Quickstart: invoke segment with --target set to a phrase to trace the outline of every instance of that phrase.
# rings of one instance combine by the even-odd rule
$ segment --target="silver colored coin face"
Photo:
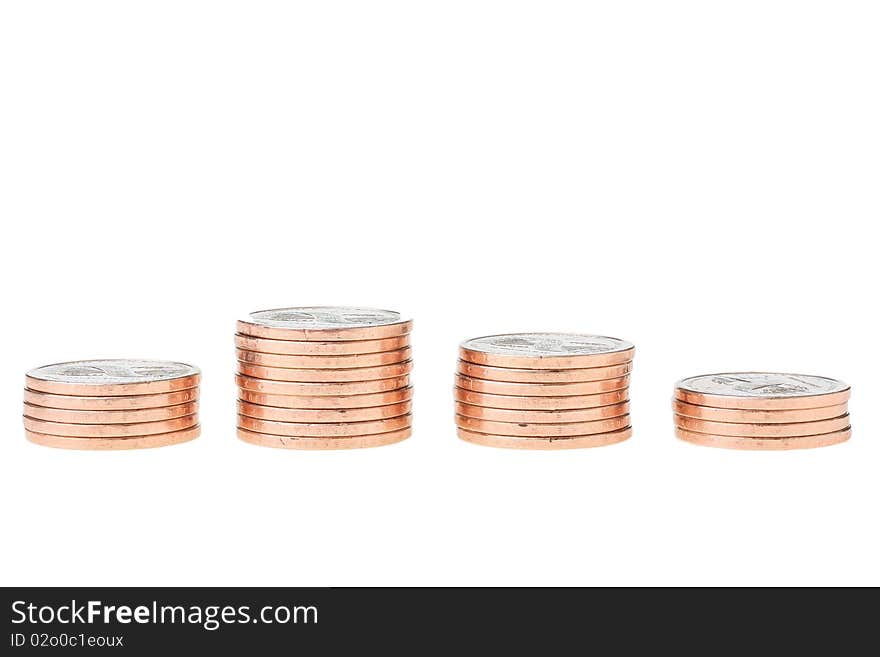
[[[520,333],[480,337],[465,341],[461,346],[466,349],[491,354],[529,357],[594,355],[612,353],[630,349],[634,346],[630,342],[611,337],[591,335],[555,333]]]
[[[109,384],[146,383],[167,380],[171,380],[198,374],[198,368],[183,363],[164,361],[116,359],[96,360],[77,361],[48,365],[31,370],[27,375],[33,378],[53,382],[76,384]]]
[[[744,372],[736,373],[703,375],[684,379],[677,384],[678,388],[702,394],[724,396],[758,398],[778,398],[812,396],[840,392],[850,389],[848,385],[840,381],[824,377],[808,375],[773,373]]]
[[[303,329],[364,328],[394,324],[403,321],[399,312],[369,308],[351,307],[294,307],[259,311],[251,313],[248,320],[252,323],[269,327]]]

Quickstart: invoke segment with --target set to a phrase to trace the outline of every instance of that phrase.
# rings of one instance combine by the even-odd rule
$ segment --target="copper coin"
[[[37,433],[59,436],[94,438],[111,438],[133,436],[142,436],[168,433],[190,428],[199,422],[196,414],[182,417],[159,421],[125,424],[77,424],[54,422],[34,419],[26,416],[23,419],[25,428],[29,431]]]
[[[586,448],[603,446],[618,443],[626,440],[632,436],[632,429],[628,427],[613,432],[583,436],[546,438],[496,435],[479,433],[460,428],[457,429],[458,437],[467,442],[490,447],[520,449],[546,450]]]
[[[546,424],[515,423],[491,421],[456,415],[456,423],[458,427],[479,433],[495,435],[537,437],[568,437],[590,435],[620,430],[630,426],[630,415],[585,422]]]
[[[848,412],[846,403],[825,407],[810,409],[776,410],[722,409],[695,405],[673,399],[673,409],[678,415],[711,421],[759,424],[810,422],[838,417]]]
[[[406,335],[411,331],[412,321],[402,319],[398,312],[370,308],[348,307],[292,307],[252,312],[248,319],[239,321],[236,326],[239,333],[256,337],[285,340],[320,341],[352,341],[381,339]]]
[[[197,401],[199,397],[199,387],[174,392],[143,395],[121,396],[110,397],[57,395],[25,389],[23,398],[26,403],[50,408],[88,411],[136,410],[172,406]]]
[[[798,423],[750,424],[718,422],[697,419],[676,415],[675,422],[677,427],[693,432],[740,437],[771,438],[793,437],[822,434],[844,430],[850,426],[850,416],[846,414],[832,419]]]
[[[702,375],[685,379],[676,383],[675,398],[696,405],[733,409],[786,410],[824,407],[845,403],[850,397],[850,387],[844,383],[830,378],[808,375],[749,372]]]
[[[816,435],[784,438],[756,438],[715,435],[688,431],[677,427],[675,433],[678,438],[687,442],[705,446],[744,450],[785,450],[814,448],[828,446],[844,442],[851,437],[851,429]]]
[[[401,336],[375,340],[327,342],[291,341],[251,337],[240,334],[235,334],[235,344],[237,348],[255,352],[284,355],[311,356],[336,356],[377,353],[398,350],[409,346],[409,336]]]
[[[390,405],[408,401],[412,399],[413,392],[411,387],[386,392],[371,394],[336,396],[303,396],[268,394],[243,389],[239,390],[239,396],[242,401],[259,405],[293,409],[351,409]]]
[[[458,373],[474,378],[495,381],[503,381],[517,383],[572,383],[605,380],[617,378],[628,375],[632,369],[632,362],[608,366],[583,369],[519,369],[484,366],[459,360],[458,365]]]
[[[555,411],[531,410],[531,411],[491,408],[456,402],[455,409],[456,414],[478,419],[493,421],[532,424],[545,424],[579,422],[586,422],[622,416],[629,413],[630,406],[628,402],[592,408]]]
[[[25,403],[24,408],[24,415],[35,419],[56,422],[78,424],[125,424],[166,420],[198,413],[198,402],[190,402],[172,406],[133,410],[113,410],[101,411],[73,410],[49,408]]]
[[[479,379],[475,379],[459,374],[456,377],[456,385],[461,388],[475,392],[512,396],[539,396],[558,397],[578,395],[590,395],[626,389],[629,384],[629,376],[603,381],[568,383],[542,384],[517,383],[490,381]]]
[[[615,338],[591,335],[556,333],[520,333],[480,337],[466,341],[460,345],[460,358],[465,361],[481,365],[519,369],[583,369],[616,365],[632,361],[635,347],[629,342]]]
[[[408,428],[383,434],[374,434],[363,436],[324,438],[307,438],[265,434],[254,432],[239,428],[236,433],[240,439],[246,442],[261,446],[290,449],[323,450],[349,449],[375,447],[393,444],[411,437],[412,429]]]
[[[463,403],[494,408],[521,410],[536,410],[555,411],[592,408],[622,403],[628,401],[628,389],[611,392],[591,395],[582,395],[558,397],[546,397],[508,396],[475,392],[456,387],[454,391],[455,400]]]
[[[338,356],[296,356],[255,352],[238,349],[236,354],[239,361],[261,366],[297,369],[341,369],[371,367],[375,367],[403,362],[411,359],[411,347],[405,347],[394,351]]]
[[[251,377],[278,381],[323,383],[367,381],[391,378],[409,374],[412,369],[412,361],[374,367],[333,370],[327,369],[310,370],[306,369],[294,369],[267,367],[238,362],[237,373]]]
[[[120,396],[165,393],[192,388],[198,385],[200,377],[199,370],[191,365],[166,361],[116,359],[79,361],[54,364],[32,369],[26,376],[26,385],[29,389],[53,394],[83,396]]]
[[[371,381],[345,382],[335,383],[298,383],[282,381],[269,381],[261,379],[237,375],[235,379],[238,386],[243,389],[270,394],[304,396],[333,396],[371,394],[396,390],[410,385],[409,376],[403,376]]]
[[[309,423],[331,423],[354,422],[378,420],[397,417],[411,413],[412,407],[412,402],[404,402],[375,407],[344,409],[301,409],[264,406],[239,400],[238,409],[240,414],[254,418],[284,422]]]
[[[187,429],[170,433],[139,436],[108,438],[88,438],[50,435],[29,431],[25,432],[27,439],[34,443],[45,446],[58,448],[82,450],[120,450],[150,448],[167,446],[186,442],[197,438],[200,434],[200,426],[196,425]]]
[[[336,423],[294,423],[264,420],[238,415],[238,427],[259,433],[297,437],[329,437],[362,436],[401,430],[410,427],[412,423],[411,415],[372,421]]]

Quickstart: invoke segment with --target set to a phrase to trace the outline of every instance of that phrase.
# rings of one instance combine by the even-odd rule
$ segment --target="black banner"
[[[778,650],[787,653],[800,644],[814,650],[826,647],[838,655],[846,645],[860,646],[858,629],[871,628],[873,605],[864,605],[863,592],[840,590],[484,589],[132,588],[11,588],[3,591],[6,654],[61,651],[156,655],[156,651],[257,651],[261,655],[306,651],[310,654],[332,654],[351,649],[416,654],[439,649],[468,652],[506,648],[537,650],[539,655],[613,647],[613,652],[642,652],[646,641],[656,648],[712,653],[719,649]]]

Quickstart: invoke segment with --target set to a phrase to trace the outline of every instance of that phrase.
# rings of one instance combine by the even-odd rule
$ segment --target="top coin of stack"
[[[198,407],[200,373],[196,367],[182,363],[164,361],[119,359],[78,361],[43,366],[27,372],[24,399],[24,422],[27,438],[35,443],[47,446],[72,449],[111,450],[166,446],[191,440],[199,436]]]
[[[409,336],[413,324],[396,312],[366,308],[342,307],[297,307],[253,312],[246,320],[238,321],[235,339],[238,362],[236,380],[239,390],[238,436],[244,441],[265,446],[299,449],[342,449],[385,445],[403,440],[411,435],[411,399],[410,374],[412,366]]]
[[[554,333],[521,333],[474,338],[461,344],[455,390],[457,435],[466,441],[488,446],[533,449],[551,449],[592,447],[620,442],[631,436],[628,386],[635,346],[626,341],[603,336]]]
[[[852,435],[848,410],[849,386],[839,381],[819,376],[754,372],[741,372],[698,376],[685,379],[676,384],[673,406],[677,436],[685,441],[708,446],[750,450],[778,450],[820,447],[844,442]]]

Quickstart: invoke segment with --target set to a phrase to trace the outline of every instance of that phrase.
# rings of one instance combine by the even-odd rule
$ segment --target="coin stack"
[[[852,436],[848,410],[849,386],[838,380],[808,375],[748,372],[695,376],[676,383],[673,406],[677,438],[700,445],[747,450],[780,450],[822,447],[846,441]]]
[[[236,380],[239,390],[238,436],[244,441],[263,446],[298,449],[344,449],[387,445],[406,439],[411,435],[411,352],[409,336],[412,324],[393,311],[348,307],[296,307],[254,312],[238,323],[235,339],[238,360]]]
[[[462,342],[455,389],[456,417],[459,437],[466,441],[487,446],[530,449],[557,449],[595,447],[623,441],[631,436],[628,386],[634,352],[632,343],[614,338],[590,335],[551,333],[524,333],[481,337]]]
[[[91,450],[113,450],[158,447],[185,442],[196,438],[201,431],[198,422],[199,370],[191,365],[165,361],[119,359],[76,361],[43,366],[27,372],[24,396],[24,422],[26,437],[32,442],[51,447]]]

